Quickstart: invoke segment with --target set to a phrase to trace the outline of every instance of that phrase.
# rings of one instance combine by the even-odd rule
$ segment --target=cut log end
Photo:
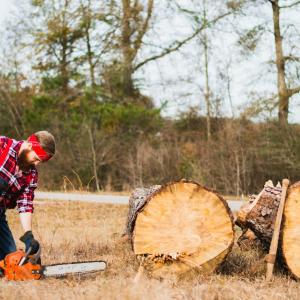
[[[146,203],[139,211],[136,218],[132,240],[134,253],[144,260],[144,265],[155,275],[162,276],[166,273],[172,273],[181,274],[193,268],[208,273],[213,272],[226,256],[232,247],[234,238],[233,223],[232,215],[226,202],[218,195],[194,182],[182,181],[163,186],[147,197]]]
[[[282,242],[282,250],[285,261],[288,268],[294,276],[299,280],[300,278],[300,216],[300,181],[289,188],[284,211]]]

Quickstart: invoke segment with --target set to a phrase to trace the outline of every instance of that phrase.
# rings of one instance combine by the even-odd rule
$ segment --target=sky
[[[141,82],[141,89],[145,94],[150,96],[154,99],[157,106],[167,101],[167,105],[164,109],[163,114],[169,116],[175,116],[184,111],[191,106],[195,106],[199,107],[202,113],[205,113],[205,105],[201,91],[200,85],[201,69],[193,64],[194,61],[188,60],[192,53],[197,55],[194,42],[189,45],[184,47],[181,52],[148,64],[138,72],[137,76],[144,79]],[[222,109],[222,113],[229,116],[236,115],[245,108],[249,101],[248,93],[257,92],[261,92],[265,89],[274,90],[274,83],[272,87],[270,78],[264,78],[254,86],[251,83],[258,74],[260,69],[270,57],[270,53],[264,49],[259,49],[259,55],[254,57],[254,60],[249,59],[239,64],[235,64],[234,68],[229,70],[232,78],[232,100],[234,111],[232,111],[227,95],[224,99]],[[163,20],[161,24],[157,27],[158,37],[164,45],[168,45],[168,38],[173,35],[172,29],[165,29],[175,27],[181,30],[175,34],[185,36],[190,29],[190,25],[184,19],[175,17],[169,21]],[[5,26],[5,21],[9,17],[9,13],[14,7],[14,0],[0,0],[0,27]],[[290,109],[289,122],[300,122],[300,96],[295,96],[290,102]],[[231,49],[222,49],[222,39],[214,45],[221,48],[225,59],[232,56]],[[215,86],[221,95],[227,93],[223,86]],[[211,82],[212,86],[220,84],[214,78],[214,74],[212,71]],[[223,38],[228,40],[233,39],[232,35],[225,32]],[[211,62],[211,70],[218,65],[218,62]],[[266,12],[260,12],[261,15],[266,14],[271,17],[270,10]],[[273,75],[276,83],[276,74]],[[245,23],[249,22],[249,18]],[[292,17],[288,15],[287,18]]]
[[[223,98],[222,113],[228,116],[232,115],[226,89],[217,78],[216,70],[224,61],[232,59],[233,63],[230,71],[231,81],[231,94],[235,117],[246,108],[252,100],[250,94],[264,95],[267,99],[271,93],[277,93],[277,76],[275,66],[266,74],[265,70],[270,69],[267,62],[273,60],[275,53],[272,29],[272,11],[268,1],[264,9],[253,7],[251,12],[246,15],[236,24],[234,18],[232,21],[234,25],[244,29],[252,28],[253,24],[268,21],[264,26],[268,27],[269,31],[263,38],[264,42],[260,43],[253,55],[239,60],[239,51],[236,42],[236,37],[232,28],[218,26],[218,32],[212,33],[211,46],[216,55],[214,57],[210,56],[210,83],[213,90],[218,92],[219,96]],[[169,104],[166,110],[169,115],[174,115],[190,106],[196,106],[200,108],[202,113],[206,113],[205,103],[201,86],[203,86],[203,62],[200,62],[203,50],[199,48],[199,41],[194,40],[179,53],[175,53],[159,61],[147,64],[143,70],[148,84],[146,91],[158,101],[162,102],[169,99]],[[159,38],[163,44],[168,45],[165,41],[175,30],[177,36],[189,36],[192,25],[182,18],[175,15],[168,20],[169,27],[166,20],[157,28]],[[300,96],[298,95],[290,99],[289,122],[300,122]],[[300,28],[298,13],[293,10],[281,14],[282,25],[287,20],[292,22],[296,28]],[[210,2],[212,12],[214,9],[214,2]],[[273,116],[277,116],[277,110],[275,110]],[[181,0],[181,4],[189,1]],[[196,67],[197,55],[199,60]],[[176,31],[179,26],[180,32]]]
[[[9,10],[13,8],[13,0],[0,0],[0,25],[3,25],[5,20],[9,15]]]

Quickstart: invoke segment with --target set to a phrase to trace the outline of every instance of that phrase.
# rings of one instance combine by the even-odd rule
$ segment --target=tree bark
[[[129,96],[133,96],[134,92],[133,79],[132,80],[133,70],[133,65],[132,67],[133,59],[133,50],[131,47],[131,40],[132,30],[130,24],[130,19],[132,18],[131,11],[130,0],[122,0],[123,7],[122,24],[122,52],[123,56],[122,69],[122,83],[123,87],[124,95]]]
[[[139,212],[144,206],[145,205],[148,198],[150,196],[156,192],[161,188],[161,185],[155,185],[148,188],[138,188],[134,190],[129,199],[129,209],[126,226],[125,233],[126,234],[132,238],[132,236],[135,224],[136,219]]]
[[[283,53],[282,40],[281,32],[280,27],[280,9],[279,5],[278,0],[272,1],[273,18],[274,34],[275,42],[276,56],[277,78],[277,82],[279,102],[279,107],[278,116],[280,124],[286,124],[288,121],[289,99],[288,91],[286,83],[285,72],[285,61]]]
[[[152,15],[153,7],[153,0],[147,0],[147,9],[145,17],[142,10],[143,6],[138,0],[133,3],[129,0],[122,0],[122,31],[121,38],[122,60],[122,87],[125,97],[131,97],[135,96],[135,90],[133,77],[134,71],[135,73],[134,61],[142,45],[142,41],[144,36],[149,28],[149,22]]]
[[[62,12],[62,25],[61,46],[61,55],[60,68],[60,72],[62,83],[62,91],[64,95],[68,94],[69,82],[70,78],[69,77],[68,64],[69,66],[68,58],[68,54],[67,52],[69,47],[68,46],[68,39],[66,27],[67,27],[66,14],[66,13],[68,9],[68,2],[69,1],[65,0],[64,9]]]
[[[211,138],[211,101],[210,97],[211,93],[210,94],[209,77],[209,68],[208,47],[208,39],[206,31],[207,31],[207,28],[205,28],[203,34],[204,57],[205,80],[205,90],[204,95],[206,104],[206,108],[207,138],[209,142]],[[207,1],[203,0],[203,7],[204,5],[203,14],[203,18],[205,23],[209,23],[206,17],[206,2]]]
[[[90,33],[91,25],[92,27],[91,20],[92,16],[91,15],[91,5],[90,1],[88,1],[88,5],[87,12],[84,12],[85,22],[86,22],[85,31],[85,35],[87,51],[87,56],[89,67],[90,76],[91,84],[93,92],[94,94],[96,85],[95,82],[95,66],[93,61],[94,59],[91,43]]]
[[[244,240],[244,234],[249,228],[257,236],[266,250],[269,249],[270,243],[272,238],[274,226],[279,204],[281,195],[281,188],[280,184],[275,187],[271,181],[267,181],[263,189],[258,196],[253,199],[248,203],[242,207],[238,213],[236,223],[239,226],[243,229],[243,233],[239,240]]]

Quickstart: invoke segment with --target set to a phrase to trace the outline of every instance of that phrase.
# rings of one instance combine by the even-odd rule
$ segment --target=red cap
[[[36,136],[33,133],[28,139],[28,143],[29,141],[32,145],[32,148],[39,158],[43,161],[48,161],[52,156],[47,153],[41,146]]]

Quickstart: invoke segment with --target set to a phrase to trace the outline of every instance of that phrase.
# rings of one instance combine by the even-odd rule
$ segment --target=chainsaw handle
[[[29,257],[29,261],[33,264],[37,264],[40,258],[41,254],[41,248],[40,246],[38,250],[35,254],[31,255],[30,254],[31,250],[32,250],[32,246],[31,248],[30,246],[25,254],[25,256],[23,256],[19,263],[19,266],[21,266],[26,262]],[[30,257],[28,256],[30,255]]]
[[[35,264],[39,263],[40,258],[41,254],[41,247],[39,247],[38,251],[29,258],[29,261],[33,264]]]
[[[27,259],[32,249],[32,247],[30,246],[25,254],[25,256],[23,256],[19,263],[19,266],[22,266],[25,262]]]

